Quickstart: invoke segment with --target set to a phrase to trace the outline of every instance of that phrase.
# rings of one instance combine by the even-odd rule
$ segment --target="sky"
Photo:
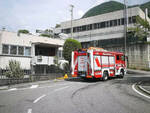
[[[31,33],[35,33],[35,30],[38,29],[42,30],[49,29],[53,27],[55,27],[56,24],[60,24],[61,22],[66,21],[71,19],[70,6],[72,3],[74,6],[74,19],[76,19],[80,18],[91,8],[104,2],[111,1],[109,0],[0,0],[0,29],[5,28],[7,29],[5,30],[16,32],[20,29],[26,29],[30,31]],[[150,1],[150,0],[128,0],[128,5],[132,5],[144,3]],[[115,0],[113,1],[118,1],[123,3],[124,0]]]

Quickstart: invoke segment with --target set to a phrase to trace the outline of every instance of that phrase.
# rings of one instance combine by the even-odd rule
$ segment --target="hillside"
[[[110,2],[106,2],[92,8],[85,13],[82,18],[86,18],[89,17],[103,14],[115,11],[124,9],[124,4],[123,4],[119,2],[113,1],[108,1]],[[150,2],[148,2],[140,5],[139,5],[142,10],[145,11],[145,8],[148,8],[148,14],[150,18]],[[135,6],[129,6],[129,8],[137,6],[138,5],[133,5]]]
[[[150,2],[149,2],[142,4],[140,7],[144,12],[146,7],[147,9],[148,7],[148,15],[150,18]]]

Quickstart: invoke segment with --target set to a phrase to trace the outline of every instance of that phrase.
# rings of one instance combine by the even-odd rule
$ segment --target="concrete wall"
[[[150,54],[150,44],[146,44],[140,43],[138,44],[136,44],[128,45],[127,48],[128,64],[129,69],[130,68],[143,69],[150,69],[150,64],[149,66],[150,62],[150,59],[149,61],[150,57],[149,58]],[[109,47],[104,49],[106,49],[112,51],[118,51],[123,52],[124,48],[120,46],[116,47]]]

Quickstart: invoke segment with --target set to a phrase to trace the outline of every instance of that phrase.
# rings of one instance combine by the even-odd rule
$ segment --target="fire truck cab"
[[[110,77],[118,77],[123,78],[126,73],[126,68],[125,57],[123,53],[119,52],[113,52],[107,51],[101,48],[90,47],[89,49],[83,49],[75,51],[72,52],[72,59],[71,63],[72,73],[72,77],[92,78],[100,78],[105,81],[106,80]]]

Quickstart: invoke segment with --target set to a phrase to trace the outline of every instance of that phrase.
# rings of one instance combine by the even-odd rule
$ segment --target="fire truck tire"
[[[124,70],[121,70],[120,74],[120,78],[123,78],[124,76]]]
[[[102,80],[105,81],[109,80],[108,79],[108,72],[104,71]]]

